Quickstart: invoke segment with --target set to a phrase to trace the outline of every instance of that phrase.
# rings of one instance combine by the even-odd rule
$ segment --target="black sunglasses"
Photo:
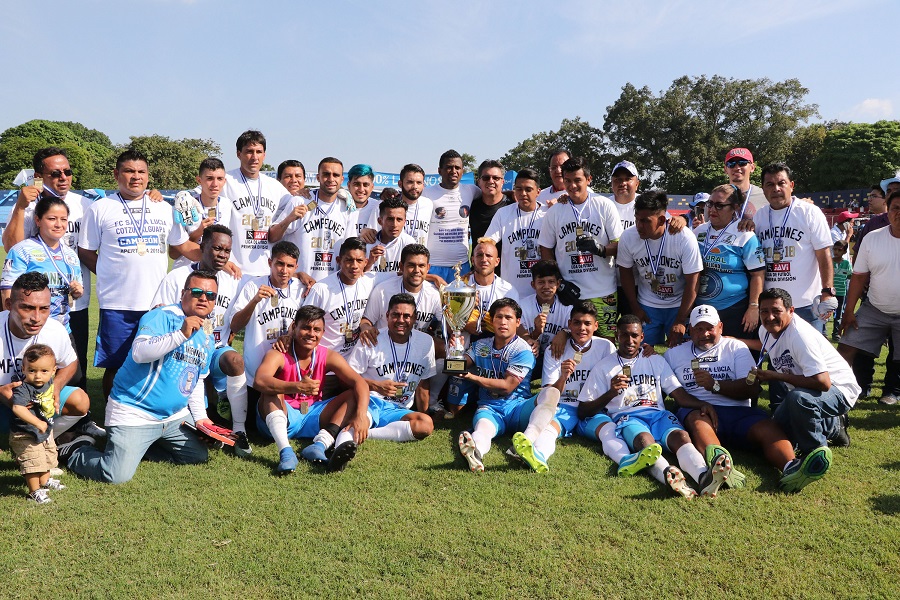
[[[194,287],[188,290],[193,298],[199,299],[205,296],[208,301],[215,301],[217,298],[217,292],[204,290],[203,289]]]
[[[751,161],[740,159],[742,160],[730,160],[725,163],[728,168],[733,168],[737,166],[743,167],[748,165]]]
[[[70,177],[73,175],[73,171],[69,168],[61,170],[57,169],[50,172],[49,175],[52,179],[59,178],[64,174],[65,176]]]

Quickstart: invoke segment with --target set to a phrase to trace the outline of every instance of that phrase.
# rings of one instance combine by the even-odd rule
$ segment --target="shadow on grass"
[[[19,495],[26,491],[25,482],[24,478],[17,472],[12,473],[0,475],[0,496],[15,495]],[[16,471],[18,470],[16,466]]]
[[[887,515],[895,515],[900,514],[900,495],[881,495],[871,498],[872,509],[877,512]]]
[[[870,430],[885,430],[900,427],[900,412],[893,410],[887,410],[883,408],[871,410],[863,417],[855,415],[851,410],[850,417],[850,432],[855,428]]]

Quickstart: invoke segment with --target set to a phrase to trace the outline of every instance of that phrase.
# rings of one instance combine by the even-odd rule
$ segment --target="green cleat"
[[[640,451],[627,455],[620,461],[617,472],[618,476],[631,476],[636,474],[642,470],[653,465],[660,457],[662,453],[662,448],[660,444],[655,443],[641,449]]]
[[[785,469],[779,484],[783,492],[794,493],[800,492],[807,485],[824,477],[830,467],[832,460],[832,453],[830,447],[824,446],[812,451],[801,460],[796,457]]]
[[[710,466],[703,474],[699,483],[701,489],[700,496],[707,497],[715,498],[719,490],[728,480],[732,472],[731,457],[726,453],[718,455]]]
[[[705,461],[707,466],[711,466],[717,457],[721,454],[728,456],[732,468],[730,473],[726,482],[726,486],[732,489],[737,489],[745,487],[746,483],[746,475],[734,468],[734,462],[729,452],[723,446],[710,444],[706,447],[705,456]]]
[[[549,467],[546,460],[542,454],[534,448],[532,441],[527,438],[524,433],[518,432],[512,436],[513,447],[517,455],[523,459],[536,473],[544,473],[549,471]]]

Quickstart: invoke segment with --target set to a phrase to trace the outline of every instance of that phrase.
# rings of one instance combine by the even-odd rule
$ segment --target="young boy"
[[[58,480],[50,477],[50,469],[57,467],[57,449],[52,433],[52,420],[55,413],[53,379],[56,373],[56,360],[53,350],[45,344],[34,344],[26,350],[23,357],[22,374],[24,381],[12,391],[12,410],[14,417],[10,424],[10,449],[15,454],[29,491],[29,499],[39,504],[51,503],[48,491],[66,489]]]
[[[832,341],[839,342],[841,338],[840,333],[840,325],[843,315],[846,293],[847,295],[848,282],[852,273],[852,266],[850,261],[845,257],[848,247],[847,241],[839,240],[833,244],[833,267],[834,271],[833,280],[838,305],[834,315],[834,330],[832,336]]]

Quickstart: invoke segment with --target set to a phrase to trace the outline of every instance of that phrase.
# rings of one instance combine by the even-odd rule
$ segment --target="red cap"
[[[727,162],[734,159],[741,160],[747,160],[754,163],[753,155],[748,149],[744,148],[732,148],[726,155],[724,161]]]
[[[847,221],[858,217],[860,213],[852,213],[848,211],[843,211],[838,215],[837,220],[836,218],[837,223],[842,223]]]

